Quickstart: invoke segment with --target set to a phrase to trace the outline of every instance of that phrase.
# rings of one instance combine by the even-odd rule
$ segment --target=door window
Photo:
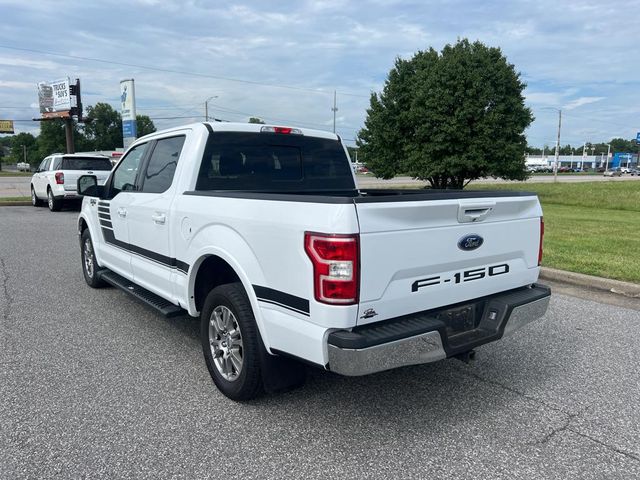
[[[143,178],[141,191],[151,193],[160,193],[164,192],[171,186],[179,158],[185,140],[185,136],[178,136],[158,140],[151,155],[145,172]]]
[[[111,189],[111,199],[113,197],[122,191],[134,191],[136,188],[136,177],[141,160],[144,155],[147,145],[146,143],[135,147],[128,152],[126,156],[122,159],[114,173]]]

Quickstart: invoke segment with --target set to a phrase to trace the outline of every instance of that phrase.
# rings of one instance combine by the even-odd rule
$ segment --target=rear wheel
[[[42,205],[42,201],[39,199],[38,198],[36,194],[33,186],[31,186],[31,201],[33,206],[36,207],[40,206]]]
[[[83,231],[81,238],[81,257],[84,277],[87,284],[93,288],[99,288],[105,286],[105,282],[98,277],[97,272],[99,268],[97,262],[90,234],[88,228]]]
[[[62,200],[56,199],[53,194],[51,190],[52,189],[48,189],[47,196],[47,201],[49,209],[52,212],[60,210],[62,206]]]
[[[257,327],[250,303],[242,284],[233,283],[216,287],[207,295],[201,314],[201,339],[206,363],[211,376],[215,384],[224,395],[233,400],[248,400],[259,396],[262,392],[260,353],[261,344]]]

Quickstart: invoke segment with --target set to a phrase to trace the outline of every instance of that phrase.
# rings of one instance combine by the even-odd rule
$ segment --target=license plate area
[[[436,316],[436,318],[445,324],[447,336],[450,337],[469,332],[477,328],[481,319],[482,308],[478,308],[478,304],[468,304],[453,308],[439,311]]]

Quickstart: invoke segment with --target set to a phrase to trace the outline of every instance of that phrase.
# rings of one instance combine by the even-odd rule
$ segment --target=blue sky
[[[501,48],[527,84],[526,99],[536,118],[527,133],[531,145],[554,144],[557,125],[557,108],[563,108],[562,144],[600,141],[616,137],[633,138],[640,129],[640,31],[637,27],[640,0],[614,1],[382,1],[318,1],[240,2],[149,0],[84,2],[0,0],[0,119],[29,119],[37,115],[37,82],[66,76],[82,78],[85,106],[104,100],[118,108],[119,80],[135,77],[138,112],[153,117],[159,129],[202,119],[205,99],[211,97],[210,113],[225,120],[246,121],[251,114],[275,123],[332,129],[333,89],[337,90],[337,131],[347,140],[354,138],[366,115],[369,92],[380,90],[396,56],[408,58],[416,51],[431,46],[438,49],[462,36]],[[15,48],[97,59],[182,72],[172,73],[19,50]],[[18,122],[19,131],[37,131],[37,123]]]

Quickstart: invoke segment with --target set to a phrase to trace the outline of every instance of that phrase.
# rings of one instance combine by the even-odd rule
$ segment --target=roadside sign
[[[7,134],[14,134],[14,125],[12,120],[0,120],[0,133]]]
[[[135,85],[133,79],[128,79],[120,81],[121,97],[121,111],[123,138],[123,145],[125,149],[134,142],[137,136],[136,125]]]
[[[63,79],[52,82],[42,82],[38,83],[38,91],[40,112],[43,114],[57,112],[69,111],[72,107],[72,101],[70,91],[70,82],[68,77]]]

